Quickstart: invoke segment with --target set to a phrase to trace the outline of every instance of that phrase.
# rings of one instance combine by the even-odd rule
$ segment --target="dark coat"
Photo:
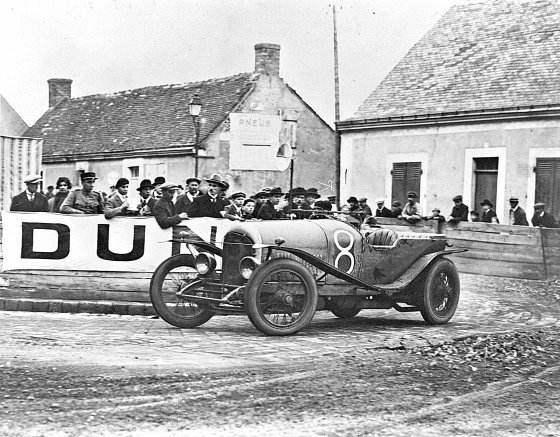
[[[218,196],[215,200],[215,202],[213,202],[211,197],[207,194],[204,195],[196,198],[195,197],[194,201],[187,212],[190,217],[204,217],[223,218],[222,212],[228,204]]]
[[[48,201],[44,195],[38,192],[35,193],[33,201],[29,201],[26,191],[25,191],[13,197],[10,209],[10,211],[42,212],[49,212]]]
[[[308,204],[304,203],[298,206],[296,203],[293,203],[284,207],[283,212],[284,216],[289,217],[292,213],[295,217],[297,219],[309,218],[313,213]]]
[[[155,216],[156,220],[162,229],[165,229],[179,224],[182,220],[178,214],[176,214],[174,205],[171,200],[167,200],[162,197],[157,200],[154,206],[153,211],[153,215]]]
[[[468,218],[469,210],[468,206],[462,203],[459,204],[454,206],[453,207],[450,215],[451,219],[448,222],[455,223],[462,221],[468,221]]]
[[[533,215],[532,220],[531,220],[534,227],[538,227],[555,228],[557,227],[557,224],[554,218],[550,213],[546,212],[545,211],[542,217],[540,216],[540,212],[538,212]]]
[[[527,220],[525,211],[520,207],[517,207],[516,209],[512,211],[510,208],[510,214],[513,212],[513,218],[512,225],[529,226],[529,224]]]
[[[175,204],[175,209],[176,213],[179,213],[184,212],[189,213],[189,209],[190,209],[193,203],[187,195],[187,193],[185,193],[178,197]],[[193,197],[196,199],[197,196]]]
[[[55,196],[48,200],[49,212],[58,213],[60,213],[60,209],[62,205],[62,204],[70,192],[68,191],[64,192],[59,192],[55,194]]]
[[[266,201],[261,207],[258,212],[257,219],[266,220],[273,220],[285,217],[284,211],[280,210],[276,210],[274,206],[270,201]]]
[[[393,217],[393,215],[392,211],[387,208],[384,205],[383,207],[380,211],[377,207],[375,211],[375,216],[378,217],[385,217],[389,218]]]
[[[497,216],[494,210],[492,209],[487,210],[489,211],[483,211],[481,215],[481,222],[492,223],[492,218],[495,217],[496,219],[496,223],[499,223]]]

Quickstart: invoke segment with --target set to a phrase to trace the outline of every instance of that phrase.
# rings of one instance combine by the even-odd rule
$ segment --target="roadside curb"
[[[151,304],[134,302],[96,301],[44,299],[4,298],[0,298],[0,310],[8,311],[47,312],[70,313],[116,314],[123,315],[140,315],[149,316],[156,314]]]

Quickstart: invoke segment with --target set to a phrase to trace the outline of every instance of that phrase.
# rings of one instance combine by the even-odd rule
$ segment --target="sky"
[[[360,105],[397,63],[452,5],[461,0],[163,0],[0,0],[0,93],[29,125],[33,124],[48,108],[48,78],[72,78],[72,97],[115,92],[149,86],[183,83],[233,75],[254,70],[254,45],[258,43],[280,44],[280,76],[332,127],[334,120],[333,2],[336,9],[339,59],[340,103],[341,120],[350,117]]]

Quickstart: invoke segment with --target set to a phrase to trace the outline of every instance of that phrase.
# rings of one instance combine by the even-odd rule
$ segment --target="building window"
[[[405,202],[407,198],[407,191],[415,191],[420,197],[420,184],[422,172],[421,166],[421,162],[393,162],[393,168],[391,172],[392,176],[392,201],[399,200],[397,201]]]
[[[557,193],[560,193],[560,158],[537,158],[536,163],[536,174],[535,197],[535,202],[542,202],[546,203],[546,210],[556,217],[560,214],[560,200]]]
[[[496,206],[497,192],[498,171],[499,157],[483,157],[481,158],[474,158],[475,188],[474,209],[478,209],[480,204],[483,200],[488,199]]]
[[[130,174],[130,178],[135,179],[139,178],[139,166],[132,166],[130,167],[129,168]]]

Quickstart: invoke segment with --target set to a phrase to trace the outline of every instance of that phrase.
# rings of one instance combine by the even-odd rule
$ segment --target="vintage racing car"
[[[268,335],[291,335],[305,328],[318,310],[329,310],[339,318],[355,317],[362,309],[395,309],[402,312],[419,311],[428,324],[444,324],[451,319],[457,307],[460,294],[459,276],[454,264],[445,255],[463,250],[446,250],[446,235],[407,232],[400,233],[388,228],[357,229],[346,223],[332,219],[313,220],[284,220],[239,222],[231,227],[221,242],[214,244],[187,233],[174,240],[187,244],[190,254],[175,255],[162,262],[154,273],[150,285],[151,301],[158,315],[170,324],[182,328],[193,328],[203,324],[215,315],[246,314],[257,329]]]

